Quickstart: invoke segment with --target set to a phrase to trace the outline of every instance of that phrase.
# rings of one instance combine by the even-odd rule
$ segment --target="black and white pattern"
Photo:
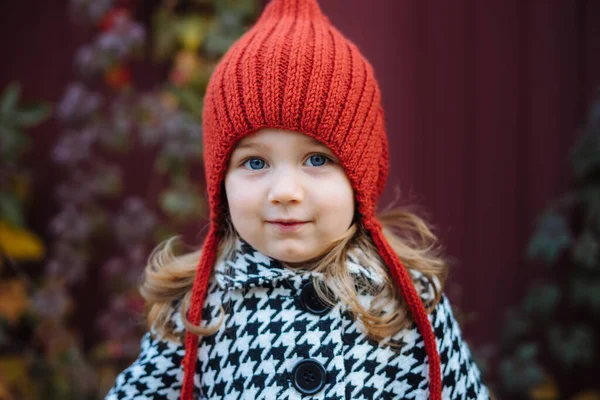
[[[226,313],[223,324],[217,334],[200,340],[195,380],[196,397],[202,399],[416,399],[423,400],[429,398],[428,363],[423,340],[415,325],[396,334],[392,339],[403,344],[399,351],[382,346],[366,337],[340,303],[321,316],[305,311],[299,300],[303,285],[320,277],[316,273],[289,269],[240,241],[236,252],[228,259],[217,262],[202,315],[206,322],[215,321],[222,304]],[[148,332],[142,339],[141,354],[133,364],[119,375],[105,400],[148,399],[179,399],[183,371],[181,364],[184,354],[184,345],[164,340]],[[449,302],[445,296],[429,317],[433,326],[442,364],[443,399],[489,399],[488,391],[480,379],[480,373],[461,334],[460,329],[452,314]],[[324,387],[311,397],[302,394],[292,383],[293,366],[305,359],[317,360],[325,369]],[[349,256],[349,268],[352,274],[359,274],[377,283],[379,278],[370,269],[359,264],[356,257]],[[418,276],[413,276],[425,302],[433,293]],[[184,331],[179,314],[174,312],[173,319],[179,331]]]

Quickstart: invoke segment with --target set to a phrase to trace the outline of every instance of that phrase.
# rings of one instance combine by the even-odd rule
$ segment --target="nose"
[[[280,204],[297,203],[302,201],[304,197],[304,191],[299,178],[291,168],[283,168],[273,175],[273,179],[270,188],[268,196],[268,201],[273,204]]]

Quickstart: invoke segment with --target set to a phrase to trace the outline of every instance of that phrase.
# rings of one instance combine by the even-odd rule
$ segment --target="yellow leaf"
[[[25,173],[21,173],[13,177],[12,188],[14,192],[21,201],[27,199],[31,196],[32,186],[31,179],[29,175]]]
[[[12,356],[0,358],[0,400],[6,400],[25,397],[30,398],[33,393],[35,386],[29,375],[27,363],[24,358],[17,356]],[[10,396],[10,392],[14,392],[15,397]]]
[[[535,400],[554,400],[559,398],[559,393],[556,384],[553,379],[547,378],[543,383],[537,386],[530,390],[530,399]]]
[[[36,235],[28,231],[19,228],[13,227],[4,222],[0,221],[0,248],[8,257],[18,261],[32,261],[39,260],[44,256],[45,250],[43,243]]]
[[[29,306],[29,300],[25,286],[20,280],[14,279],[6,282],[0,282],[0,315],[4,317],[10,323],[15,323]]]
[[[24,359],[17,356],[12,356],[10,357],[0,358],[0,376],[2,376],[5,382],[10,384],[15,382],[21,377],[26,374],[26,365]]]
[[[571,397],[571,400],[600,400],[600,392],[593,390],[586,390],[588,391],[581,392],[576,395],[573,397]]]
[[[196,16],[189,16],[179,22],[177,28],[178,38],[184,49],[194,52],[202,45],[205,39],[207,27],[207,22],[204,18]]]
[[[10,399],[10,397],[8,391],[5,387],[3,383],[2,379],[0,379],[0,400],[9,399]]]

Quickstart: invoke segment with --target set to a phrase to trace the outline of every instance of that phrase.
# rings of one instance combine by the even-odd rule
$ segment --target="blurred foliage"
[[[0,159],[3,163],[0,167],[0,255],[0,266],[5,258],[13,260],[38,260],[44,255],[44,247],[37,235],[27,229],[25,221],[24,208],[30,196],[31,178],[31,173],[22,163],[22,157],[31,147],[31,141],[24,129],[37,125],[48,117],[51,109],[47,104],[39,103],[26,105],[20,104],[21,86],[17,83],[11,83],[0,96]]]
[[[502,398],[545,399],[600,399],[599,383],[597,377],[600,366],[599,338],[600,314],[600,261],[599,257],[600,215],[600,91],[592,107],[586,125],[570,154],[574,178],[574,189],[550,204],[538,219],[528,250],[529,260],[541,262],[551,268],[546,279],[535,282],[528,290],[518,307],[508,312],[503,332],[500,352],[502,356],[498,371],[498,390]]]
[[[219,59],[234,41],[251,25],[258,13],[260,2],[255,0],[167,0],[152,7],[149,26],[137,20],[136,2],[128,0],[70,0],[68,11],[77,25],[92,32],[90,41],[79,48],[75,55],[76,78],[66,88],[53,114],[61,129],[50,155],[63,174],[53,193],[59,209],[48,225],[49,242],[45,245],[26,228],[23,204],[30,191],[30,172],[17,162],[31,144],[23,130],[43,120],[50,112],[47,105],[19,105],[20,86],[13,84],[0,97],[0,154],[2,161],[0,180],[0,246],[3,263],[9,262],[16,274],[0,282],[0,399],[99,399],[104,397],[118,373],[139,354],[139,340],[144,331],[143,302],[137,290],[147,257],[158,242],[178,233],[198,229],[198,222],[205,214],[201,168],[203,96],[211,73]],[[169,71],[151,91],[137,90],[134,63],[152,63]],[[49,251],[43,262],[41,275],[28,273],[18,264],[22,260],[40,260],[45,254],[45,246]],[[89,315],[87,307],[102,306],[100,314]],[[88,297],[103,299],[101,304],[77,296],[83,291]],[[82,326],[82,315],[94,324],[91,328]],[[140,319],[130,317],[137,312]]]
[[[21,355],[14,355],[14,341],[12,332],[22,321],[30,318],[32,302],[30,297],[33,285],[20,267],[20,263],[38,261],[45,257],[45,243],[27,226],[26,207],[31,199],[32,173],[24,164],[23,158],[31,148],[31,140],[26,130],[44,121],[50,115],[50,107],[44,103],[22,104],[21,98],[21,86],[17,83],[11,83],[0,96],[0,276],[0,399],[12,398],[13,394],[9,393],[11,386],[23,384],[22,393],[31,394],[27,387],[28,381],[26,372],[27,360]]]

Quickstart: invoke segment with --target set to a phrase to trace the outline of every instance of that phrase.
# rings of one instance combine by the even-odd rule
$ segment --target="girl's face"
[[[354,195],[350,182],[338,160],[327,147],[306,135],[296,132],[277,129],[261,129],[256,133],[239,141],[231,157],[225,179],[225,187],[232,223],[239,235],[257,250],[275,259],[290,264],[306,262],[323,254],[330,242],[343,234],[351,225],[354,213]]]

